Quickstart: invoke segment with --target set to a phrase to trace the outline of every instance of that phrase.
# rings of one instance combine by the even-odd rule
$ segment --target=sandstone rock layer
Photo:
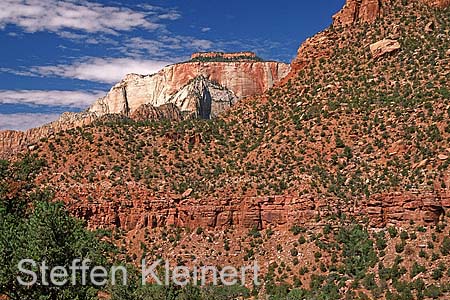
[[[190,228],[205,227],[220,229],[232,227],[248,229],[256,228],[265,229],[272,227],[284,227],[288,229],[294,225],[318,225],[318,220],[337,213],[349,213],[357,217],[363,218],[367,217],[372,227],[398,226],[407,225],[413,220],[416,224],[431,225],[436,224],[445,213],[450,209],[449,192],[445,190],[436,193],[423,191],[403,192],[374,195],[357,207],[353,208],[346,206],[332,205],[325,200],[319,200],[305,195],[301,197],[281,196],[257,197],[248,197],[237,199],[203,199],[205,200],[177,198],[162,199],[151,197],[137,201],[129,201],[121,203],[113,203],[109,201],[100,201],[93,204],[82,202],[68,204],[69,209],[75,215],[88,221],[90,228],[110,228],[119,227],[127,231],[137,229],[166,227],[171,225]],[[345,208],[347,211],[338,211]]]
[[[99,115],[115,113],[127,115],[132,114],[141,104],[147,104],[158,106],[169,103],[175,103],[183,112],[202,114],[196,110],[198,99],[191,99],[191,101],[180,101],[180,96],[175,96],[196,78],[201,77],[209,81],[206,86],[214,86],[214,90],[229,90],[225,93],[233,94],[238,99],[263,93],[284,78],[289,72],[290,68],[288,64],[273,62],[242,62],[190,62],[168,66],[156,74],[146,76],[134,74],[130,74],[121,82],[112,88],[106,97],[100,99],[89,108],[89,112]],[[210,112],[215,115],[221,112],[220,106],[214,111]],[[217,102],[223,102],[224,98],[219,98]],[[224,101],[234,100],[228,98]],[[207,81],[203,80],[204,86]]]

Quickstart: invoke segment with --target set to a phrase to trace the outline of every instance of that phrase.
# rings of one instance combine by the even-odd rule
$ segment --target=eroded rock
[[[372,57],[375,59],[398,50],[402,48],[401,47],[400,43],[396,40],[386,39],[382,40],[370,45],[370,49]]]
[[[136,109],[145,103],[157,107],[169,103],[177,105],[183,113],[203,115],[198,109],[198,99],[191,97],[190,89],[206,87],[207,91],[202,91],[204,95],[218,96],[222,99],[211,98],[212,102],[222,102],[224,94],[217,91],[222,90],[227,94],[234,94],[228,97],[225,102],[238,100],[244,97],[261,94],[283,79],[289,73],[290,65],[283,63],[271,62],[236,61],[228,62],[188,62],[168,66],[156,74],[150,75],[143,75],[131,74],[112,88],[108,94],[93,104],[88,111],[97,115],[102,115],[114,113],[128,115],[133,114]],[[222,107],[218,106],[210,114],[217,114],[221,112]],[[198,78],[202,78],[200,84],[204,86],[192,87],[192,83],[199,83]],[[229,99],[233,96],[237,99]]]
[[[348,0],[343,8],[343,9],[333,16],[333,26],[348,26],[360,23],[372,23],[376,21],[379,17],[383,15],[384,11],[388,11],[391,5],[391,1],[387,0]],[[420,0],[421,2],[433,7],[442,8],[448,7],[450,4],[450,0]]]

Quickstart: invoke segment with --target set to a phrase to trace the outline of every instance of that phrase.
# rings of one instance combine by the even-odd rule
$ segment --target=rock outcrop
[[[400,43],[396,40],[386,39],[382,40],[370,45],[370,49],[372,57],[375,59],[396,51],[400,49],[401,49],[401,47]]]
[[[437,223],[440,219],[450,208],[450,202],[447,190],[437,192],[425,191],[399,192],[375,195],[371,197],[363,210],[367,215],[373,226],[380,227],[384,227],[390,225],[406,225],[411,222],[428,225]]]
[[[215,117],[220,113],[230,108],[239,98],[231,91],[208,79],[203,76],[199,76],[192,80],[169,99],[169,102],[177,106],[185,115],[196,118],[208,119]]]
[[[358,22],[366,22],[370,23],[375,21],[381,14],[382,0],[348,0],[342,10],[333,16],[333,24],[336,26],[346,26],[351,25]]]
[[[332,56],[331,46],[334,41],[331,35],[327,32],[321,32],[313,37],[308,39],[301,45],[299,49],[296,57],[293,61],[291,65],[291,74],[284,79],[288,79],[295,75],[299,70],[303,69],[306,65],[315,60],[322,58],[326,58]]]
[[[337,13],[333,17],[333,27],[348,27],[355,24],[366,23],[373,23],[380,17],[390,12],[393,0],[347,0],[345,6]],[[332,54],[331,47],[335,42],[336,36],[336,32],[329,30],[325,30],[306,40],[299,48],[296,58],[292,61],[290,74],[284,78],[284,83],[296,76],[296,74],[312,61],[322,58],[329,58]],[[387,43],[387,39],[380,44],[372,46],[376,52],[375,57],[379,57],[389,52],[400,49],[400,45],[395,41],[390,44],[383,45],[383,43]],[[407,3],[414,1],[418,1],[434,7],[442,8],[450,6],[450,0],[411,0]]]
[[[69,210],[75,215],[88,221],[89,226],[93,228],[109,228],[120,227],[126,231],[138,229],[174,226],[193,228],[202,227],[221,229],[232,227],[249,229],[253,228],[264,229],[283,226],[288,229],[294,225],[320,225],[317,220],[335,214],[348,213],[362,219],[367,216],[372,227],[398,226],[407,225],[413,220],[417,225],[432,225],[437,223],[450,206],[448,191],[437,193],[416,191],[405,193],[393,193],[374,195],[360,206],[355,208],[332,206],[324,200],[315,199],[306,195],[300,197],[282,196],[258,197],[249,197],[237,199],[207,199],[201,200],[183,197],[179,198],[161,198],[149,197],[144,200],[123,202],[119,205],[108,201],[100,201],[93,204],[84,202],[68,203]]]
[[[333,26],[347,26],[352,25],[358,23],[373,23],[378,17],[382,16],[385,12],[389,10],[391,0],[347,0],[347,1],[343,9],[333,16]],[[450,0],[411,0],[407,2],[414,1],[419,1],[433,7],[443,8],[450,6]]]
[[[190,62],[172,65],[165,68],[156,74],[143,76],[144,75],[131,74],[111,89],[107,96],[99,100],[90,107],[88,111],[97,115],[116,113],[129,116],[139,107],[143,104],[158,106],[169,103],[176,104],[184,114],[194,114],[206,118],[217,115],[238,99],[249,96],[260,94],[272,87],[287,75],[290,69],[288,64],[273,62],[258,62],[239,61],[235,62]],[[210,115],[198,110],[199,106],[199,97],[192,97],[194,91],[200,92],[200,98],[208,98],[213,102],[206,104],[212,108]],[[214,105],[214,102],[221,103],[227,103],[227,105]],[[188,96],[184,100],[183,96]]]
[[[433,7],[444,8],[450,6],[450,0],[420,0],[423,2]]]
[[[320,203],[313,199],[306,196],[299,198],[283,196],[274,196],[272,197],[250,197],[238,199],[210,199],[198,200],[190,198],[186,199],[167,198],[161,199],[150,197],[144,200],[123,202],[119,205],[110,201],[91,203],[68,203],[67,207],[75,216],[87,220],[90,228],[110,228],[119,227],[127,231],[136,229],[151,228],[160,228],[173,225],[182,227],[195,228],[200,227],[222,229],[231,227],[244,228],[254,228],[265,229],[271,227],[285,226],[288,228],[294,224],[299,225],[315,224],[316,217],[326,213],[326,203]]]

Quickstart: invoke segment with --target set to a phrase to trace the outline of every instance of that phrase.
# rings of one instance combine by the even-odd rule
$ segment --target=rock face
[[[343,9],[335,15],[333,17],[333,24],[336,26],[346,26],[351,25],[358,22],[373,22],[380,16],[382,4],[382,0],[348,0]]]
[[[289,228],[295,225],[318,225],[316,220],[331,214],[342,213],[350,213],[357,217],[368,217],[370,224],[374,227],[379,227],[408,225],[413,220],[415,224],[430,225],[436,224],[450,206],[448,191],[443,191],[439,193],[426,192],[392,193],[376,195],[352,211],[342,211],[336,205],[330,212],[330,204],[323,200],[315,199],[306,195],[299,197],[282,196],[260,197],[249,197],[238,199],[207,199],[201,200],[186,198],[192,192],[188,190],[181,198],[159,199],[151,196],[145,200],[123,202],[119,205],[110,201],[91,203],[80,202],[68,204],[69,210],[75,215],[86,220],[91,228],[110,228],[119,227],[127,231],[137,229],[177,226],[190,228],[205,227],[223,229],[231,227],[251,229],[251,228],[266,229],[272,227],[282,227]]]
[[[178,107],[184,114],[186,116],[197,118],[207,119],[216,117],[218,114],[230,108],[239,98],[230,90],[202,76],[200,76],[193,79],[170,98],[168,102],[173,104]]]
[[[386,39],[382,40],[370,45],[370,50],[373,58],[375,59],[398,50],[402,48],[401,47],[400,43],[396,40]]]
[[[390,3],[391,0],[347,0],[346,4],[342,10],[333,16],[333,26],[347,26],[352,25],[356,23],[372,23],[379,17],[387,10],[389,9]],[[443,8],[450,5],[450,0],[412,0],[415,1],[419,1],[433,7]]]
[[[322,213],[321,208],[325,207],[325,203],[321,204],[311,198],[306,197],[298,198],[279,196],[271,197],[251,197],[240,199],[212,199],[198,200],[189,198],[184,200],[176,199],[166,199],[148,198],[144,200],[123,202],[120,206],[109,201],[94,203],[69,203],[68,208],[76,216],[87,220],[90,228],[108,228],[119,227],[127,231],[136,229],[164,227],[172,225],[191,228],[204,227],[223,229],[233,226],[239,228],[255,228],[264,229],[273,226],[292,226],[292,224],[313,224],[317,215]]]
[[[205,118],[209,118],[220,113],[235,101],[244,97],[260,94],[272,87],[287,75],[290,69],[288,64],[273,62],[257,62],[240,61],[236,62],[190,62],[168,66],[156,74],[146,76],[134,74],[130,74],[121,82],[112,88],[106,97],[100,99],[90,107],[88,111],[99,116],[114,113],[121,114],[129,116],[139,107],[143,104],[158,106],[169,103],[175,103],[185,114],[194,114]],[[211,107],[210,115],[207,114],[208,110],[198,111],[200,99],[209,99],[211,103],[203,103]],[[194,92],[200,92],[199,97],[192,97]],[[228,103],[225,105],[214,105],[214,103]],[[183,96],[188,97],[183,100]]]
[[[371,198],[363,210],[368,216],[373,226],[380,227],[384,227],[390,225],[396,225],[407,224],[411,221],[421,224],[436,224],[442,216],[450,209],[450,205],[448,191],[444,190],[437,192],[420,191],[391,193],[376,195]]]

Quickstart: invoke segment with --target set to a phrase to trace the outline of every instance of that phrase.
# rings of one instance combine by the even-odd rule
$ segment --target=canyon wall
[[[418,191],[375,195],[366,200],[361,199],[358,205],[336,205],[323,199],[319,200],[307,195],[300,197],[281,196],[263,197],[251,197],[236,199],[199,199],[159,198],[151,197],[135,200],[124,200],[120,202],[102,201],[91,203],[83,201],[75,203],[68,203],[69,210],[76,216],[86,220],[91,228],[111,228],[118,227],[127,231],[137,229],[165,227],[172,225],[194,229],[198,227],[222,229],[232,227],[244,229],[266,229],[270,227],[284,227],[288,229],[294,225],[307,227],[320,225],[329,216],[351,215],[362,220],[367,218],[371,226],[377,228],[393,226],[409,225],[411,221],[418,225],[435,225],[450,208],[450,192],[445,190],[437,192]]]
[[[168,103],[175,103],[183,112],[192,113],[197,113],[199,99],[191,99],[187,101],[180,102],[180,96],[174,97],[180,90],[184,89],[195,79],[199,77],[205,78],[203,82],[209,81],[208,86],[215,84],[215,89],[227,90],[231,93],[224,93],[224,98],[214,99],[221,102],[235,101],[244,97],[261,94],[275,85],[289,73],[290,68],[288,64],[273,62],[190,62],[172,65],[165,68],[156,74],[144,76],[135,74],[131,74],[111,89],[107,96],[99,100],[90,107],[88,111],[97,115],[101,115],[115,113],[127,115],[132,114],[142,103],[157,106]],[[220,114],[221,109],[210,112],[214,115]],[[230,99],[227,94],[235,94],[235,99]]]

